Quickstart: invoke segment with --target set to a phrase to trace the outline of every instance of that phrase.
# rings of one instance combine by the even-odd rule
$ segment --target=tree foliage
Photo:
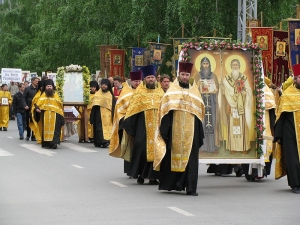
[[[185,24],[185,37],[212,36],[215,28],[218,36],[227,37],[231,33],[235,38],[237,30],[237,0],[150,0],[131,0],[127,1],[115,0],[21,0],[7,0],[0,8],[0,68],[11,67],[40,72],[47,70],[56,71],[57,67],[72,64],[87,65],[92,72],[99,69],[99,45],[109,43],[118,44],[119,48],[127,49],[127,74],[129,70],[129,63],[130,47],[138,46],[138,35],[140,39],[140,47],[148,47],[148,42],[156,41],[159,34],[162,42],[171,44],[171,37],[181,37],[181,24]],[[280,20],[289,17],[295,17],[297,0],[281,1],[270,1],[258,0],[258,11],[264,11],[264,26],[277,26]],[[172,48],[168,47],[166,56],[168,61],[172,55]],[[164,66],[161,72],[170,72],[170,68]]]

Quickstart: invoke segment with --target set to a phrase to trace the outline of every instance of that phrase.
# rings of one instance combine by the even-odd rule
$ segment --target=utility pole
[[[242,40],[240,41],[245,42],[246,40],[246,35],[247,21],[250,20],[257,20],[257,0],[238,0],[238,15],[237,34],[237,39]]]

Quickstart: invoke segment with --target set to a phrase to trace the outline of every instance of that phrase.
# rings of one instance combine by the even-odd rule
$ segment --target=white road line
[[[11,156],[14,154],[11,154],[11,153],[4,150],[0,148],[0,156]]]
[[[115,181],[110,181],[110,183],[114,184],[120,187],[127,187],[127,186]]]
[[[177,212],[186,216],[195,216],[195,215],[185,211],[179,208],[175,207],[167,207],[170,209]]]
[[[83,147],[70,143],[61,143],[62,148],[63,147],[66,147],[72,150],[73,150],[84,153],[94,152],[98,152],[94,150],[93,150]]]
[[[11,139],[14,137],[8,136],[7,137]]]
[[[36,152],[40,154],[43,154],[49,156],[54,156],[52,155],[56,154],[58,153],[50,150],[40,148],[42,147],[40,146],[38,146],[34,144],[21,144],[23,145],[19,145],[34,152]]]
[[[85,167],[78,166],[80,165],[73,165],[71,166],[81,169]]]

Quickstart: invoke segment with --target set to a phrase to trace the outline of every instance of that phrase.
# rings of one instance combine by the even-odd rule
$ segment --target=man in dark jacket
[[[17,124],[19,132],[20,140],[23,140],[24,138],[24,131],[26,127],[26,120],[25,109],[24,104],[26,104],[23,96],[25,88],[25,85],[22,83],[21,82],[18,86],[19,90],[15,95],[14,93],[13,102],[13,116],[17,118]]]
[[[26,88],[24,92],[25,106],[27,106],[26,111],[26,124],[29,124],[30,120],[31,105],[33,97],[34,97],[37,91],[37,89],[39,78],[37,77],[32,77],[31,80],[31,85]],[[29,126],[27,126],[26,131],[27,129],[26,141],[28,141],[31,135],[31,140],[34,141],[36,141],[36,139],[33,132],[31,132],[31,130]]]

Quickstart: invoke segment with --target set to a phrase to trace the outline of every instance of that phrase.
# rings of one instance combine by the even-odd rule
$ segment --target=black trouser
[[[33,131],[32,132],[29,126],[30,120],[30,109],[28,110],[26,110],[26,125],[27,125],[26,127],[27,135],[26,135],[28,138],[32,137],[30,138],[35,138]]]

